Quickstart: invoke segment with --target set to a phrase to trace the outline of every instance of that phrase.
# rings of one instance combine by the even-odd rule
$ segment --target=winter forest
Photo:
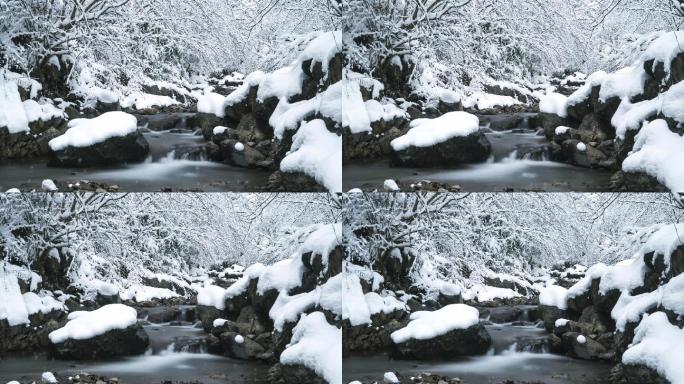
[[[0,0],[0,384],[684,384],[684,97],[684,0]]]

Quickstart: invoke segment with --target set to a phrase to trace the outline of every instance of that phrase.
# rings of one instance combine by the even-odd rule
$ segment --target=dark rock
[[[111,330],[101,335],[88,339],[82,340],[68,339],[61,343],[53,344],[54,355],[59,359],[65,359],[84,360],[122,356],[138,355],[144,353],[149,343],[149,337],[140,324],[136,324],[123,329],[117,329]]]
[[[544,324],[545,329],[549,332],[553,331],[555,324],[556,320],[566,317],[566,311],[558,308],[554,306],[543,305],[539,305],[538,311],[542,320]]]
[[[425,167],[458,165],[466,163],[472,163],[483,162],[487,160],[491,153],[491,145],[484,134],[479,131],[464,137],[454,137],[446,141],[430,147],[419,147],[411,146],[407,148],[393,153],[392,160],[392,165],[397,166],[404,166]]]
[[[74,147],[70,146],[62,150],[50,152],[50,156],[49,165],[59,167],[84,167],[100,165],[106,165],[126,163],[135,163],[144,161],[147,157],[149,152],[149,144],[140,132],[137,131],[122,137],[114,137],[88,147]]]
[[[418,360],[435,359],[446,359],[461,356],[477,355],[486,353],[491,344],[491,337],[483,325],[478,324],[465,329],[456,329],[434,338],[425,340],[411,339],[401,343],[394,344],[392,354],[395,359],[414,359]]]

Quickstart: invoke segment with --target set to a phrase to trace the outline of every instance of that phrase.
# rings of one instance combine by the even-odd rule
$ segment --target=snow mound
[[[370,122],[383,121],[390,121],[396,118],[404,118],[408,116],[407,112],[398,107],[394,104],[389,100],[384,100],[384,104],[376,100],[369,100],[365,102],[365,106]]]
[[[209,285],[199,289],[197,296],[197,304],[205,306],[211,306],[221,310],[225,309],[225,298],[226,290],[218,286],[213,285]]]
[[[539,107],[540,112],[544,113],[548,113],[557,115],[561,117],[567,117],[568,98],[564,95],[557,93],[552,92],[545,95],[540,98]]]
[[[560,286],[551,284],[541,289],[540,288],[539,301],[540,305],[545,305],[559,308],[560,309],[567,309],[567,294],[568,290]]]
[[[492,94],[481,92],[477,92],[463,99],[463,106],[467,108],[475,107],[479,110],[488,109],[498,107],[504,107],[522,104],[520,101],[512,97]]]
[[[681,362],[681,356],[684,356],[684,330],[674,325],[670,324],[665,313],[657,312],[644,317],[636,329],[634,338],[631,345],[623,354],[622,359],[623,364],[643,364],[655,370],[673,384],[684,384],[684,366]]]
[[[115,111],[105,113],[93,119],[86,119],[84,118],[71,120],[68,124],[69,129],[61,136],[53,139],[48,143],[53,151],[59,151],[71,146],[74,147],[87,147],[107,140],[113,137],[122,137],[135,132],[137,129],[137,120],[135,116],[124,112]]]
[[[0,71],[0,105],[3,105],[0,109],[0,127],[7,127],[9,133],[16,133],[29,131],[28,119],[22,103],[17,84],[13,81],[7,80],[3,77],[7,76],[4,69]]]
[[[304,122],[294,137],[291,150],[285,158],[281,161],[280,168],[282,172],[301,172],[312,177],[331,192],[342,192],[342,137],[327,130],[324,121],[317,119],[310,122]]]
[[[226,98],[218,93],[208,92],[198,97],[197,106],[197,112],[204,113],[213,114],[219,117],[223,118],[225,115],[225,108]]]
[[[654,67],[661,61],[664,65],[665,72],[669,75],[672,60],[680,53],[684,51],[684,31],[672,31],[663,34],[652,42],[650,46],[644,51],[642,58],[643,61],[654,60]]]
[[[371,123],[369,115],[367,111],[367,106],[364,102],[360,84],[354,80],[346,80],[344,83],[344,89],[342,97],[343,110],[342,113],[342,126],[348,128],[352,134],[371,131]]]
[[[0,320],[6,319],[11,327],[20,324],[24,324],[29,322],[27,309],[19,286],[17,277],[15,274],[0,270],[0,297],[3,297],[0,301]]]
[[[37,121],[49,121],[55,118],[64,118],[67,116],[63,111],[47,101],[49,99],[42,100],[40,103],[30,99],[23,102],[23,107],[29,123]]]
[[[567,298],[572,298],[576,297],[585,293],[590,289],[592,281],[593,280],[601,277],[605,274],[609,267],[602,263],[598,263],[586,270],[585,276],[581,279],[577,283],[567,290]]]
[[[310,369],[331,384],[342,384],[342,330],[327,323],[324,313],[317,312],[302,316],[293,330],[293,335],[290,343],[280,356],[280,363],[286,365],[293,365],[300,364]]]
[[[659,304],[662,295],[660,291],[657,290],[652,292],[640,294],[641,295],[632,296],[627,292],[623,292],[611,312],[611,317],[616,321],[616,329],[624,333],[627,324],[637,322],[641,319],[642,314],[654,308]]]
[[[404,135],[393,140],[391,145],[395,151],[403,150],[412,146],[419,147],[429,147],[446,141],[455,137],[464,137],[479,131],[479,120],[477,116],[466,112],[458,111],[447,113],[437,118],[431,119],[416,119],[411,122],[411,129]]]
[[[667,270],[669,270],[671,254],[680,246],[684,244],[684,224],[680,223],[676,224],[669,224],[663,226],[649,236],[648,240],[644,244],[640,251],[640,253],[644,254],[652,252],[657,255],[663,255]]]
[[[324,284],[311,291],[291,296],[284,291],[279,294],[274,304],[269,311],[269,316],[274,322],[274,329],[282,332],[283,328],[286,323],[296,322],[300,315],[306,311],[317,306],[329,310],[337,315],[341,315],[343,274],[338,274],[330,279]]]
[[[394,343],[398,344],[411,339],[426,340],[434,338],[445,334],[453,330],[462,329],[466,329],[479,323],[479,313],[476,308],[463,304],[451,304],[433,312],[423,311],[413,312],[410,317],[411,320],[407,326],[392,333],[391,337]]]
[[[486,285],[477,285],[472,287],[463,295],[464,299],[470,299],[475,298],[479,302],[485,302],[494,300],[499,299],[508,299],[522,296],[517,292],[508,288],[495,287]]]
[[[122,99],[120,105],[124,108],[128,108],[132,107],[137,110],[146,109],[156,107],[163,107],[180,104],[178,101],[168,96],[163,96],[143,93],[134,93]]]
[[[684,138],[676,133],[670,131],[665,120],[660,119],[645,124],[635,138],[635,143],[632,151],[622,164],[622,170],[626,172],[642,172],[654,177],[673,192],[684,192],[684,168],[680,166],[684,163]]]
[[[567,98],[567,106],[573,106],[585,101],[591,94],[593,87],[601,85],[605,79],[608,74],[604,71],[598,71],[593,73],[588,77],[583,85]]]
[[[52,343],[61,343],[68,339],[84,340],[98,336],[115,329],[124,329],[137,323],[137,314],[135,309],[122,304],[109,304],[91,312],[81,311],[71,312],[68,317],[69,320],[64,327],[58,329],[50,333],[49,337]]]
[[[648,75],[645,71],[642,65],[635,65],[635,66],[623,68],[613,73],[606,75],[602,83],[599,93],[599,101],[604,102],[612,97],[617,97],[621,99],[633,97],[644,93],[644,82],[648,79]]]

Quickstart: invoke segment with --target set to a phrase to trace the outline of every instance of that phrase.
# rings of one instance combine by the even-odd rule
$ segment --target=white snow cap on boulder
[[[135,116],[124,112],[116,111],[105,113],[93,119],[89,119],[83,118],[71,120],[68,124],[69,129],[61,136],[52,139],[49,143],[50,148],[54,151],[62,150],[70,146],[75,147],[87,147],[107,140],[114,137],[122,137],[131,134],[137,130],[137,120]]]
[[[539,299],[539,303],[542,305],[552,306],[561,309],[567,309],[567,294],[568,290],[560,286],[555,285],[551,284],[552,285],[548,285],[540,290]]]
[[[109,304],[91,312],[83,311],[79,311],[71,312],[68,317],[69,320],[65,326],[54,331],[49,334],[50,341],[55,344],[63,342],[68,339],[83,340],[102,335],[111,330],[118,329],[124,329],[137,323],[137,313],[134,308],[121,304]]]
[[[541,96],[539,104],[539,108],[540,112],[553,114],[557,115],[561,117],[567,117],[568,98],[564,95],[557,93],[552,92],[545,95]]]
[[[460,329],[466,329],[479,323],[479,312],[476,308],[463,304],[451,304],[432,312],[426,311],[421,311],[413,312],[410,316],[411,321],[407,325],[407,326],[396,331],[391,334],[392,341],[397,344],[404,342],[410,339],[427,340],[443,335],[453,330]]]
[[[310,369],[331,384],[342,384],[342,330],[327,322],[324,314],[320,312],[314,312],[307,315],[303,315],[293,330],[293,335],[290,343],[280,356],[280,363],[286,365],[302,365]]]
[[[419,147],[430,147],[443,142],[455,137],[464,137],[479,131],[479,120],[477,116],[466,112],[457,111],[447,113],[437,118],[432,119],[422,118],[411,121],[410,125],[411,129],[404,135],[393,140],[390,144],[395,151],[403,150],[412,146]]]

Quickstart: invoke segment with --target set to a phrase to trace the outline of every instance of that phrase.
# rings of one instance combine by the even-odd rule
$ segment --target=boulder
[[[140,131],[136,131],[125,136],[110,138],[102,142],[86,147],[76,147],[70,146],[58,151],[50,151],[49,165],[57,167],[82,167],[128,163],[136,163],[144,161],[147,157],[149,152],[149,144]]]
[[[312,384],[328,384],[324,379],[320,377],[312,370],[302,365],[286,365],[280,363],[276,364],[269,370],[268,375],[267,382],[273,384],[299,384],[303,383]]]
[[[61,359],[86,360],[116,357],[121,356],[139,355],[145,352],[149,344],[149,337],[141,325],[137,323],[124,329],[115,329],[89,339],[80,340],[72,339],[68,339],[63,342],[59,343],[53,345],[53,352],[56,358]]]
[[[609,352],[603,345],[589,337],[576,332],[565,332],[562,337],[562,342],[568,354],[573,357],[586,360],[608,359],[612,357],[612,356]]]
[[[445,359],[462,356],[478,355],[486,353],[491,344],[491,338],[485,327],[481,324],[477,324],[465,329],[454,329],[442,335],[427,340],[411,339],[404,342],[393,345],[392,356],[397,359],[414,359],[418,360],[435,359]]]
[[[545,329],[549,332],[553,331],[555,324],[556,320],[566,317],[566,311],[554,306],[543,305],[539,305],[538,310],[540,316],[544,324]]]
[[[212,306],[196,305],[196,311],[197,317],[201,323],[203,328],[205,332],[209,332],[213,327],[213,321],[223,316],[223,312],[220,310]]]
[[[266,349],[250,338],[235,332],[225,332],[220,334],[219,339],[223,350],[223,354],[232,358],[244,360],[249,360],[256,359],[266,351]]]
[[[405,149],[398,151],[394,151],[391,161],[393,166],[424,167],[442,166],[459,165],[469,163],[485,162],[491,154],[491,145],[484,134],[479,131],[469,135],[453,137],[441,143],[428,147],[419,147],[411,146]]]

